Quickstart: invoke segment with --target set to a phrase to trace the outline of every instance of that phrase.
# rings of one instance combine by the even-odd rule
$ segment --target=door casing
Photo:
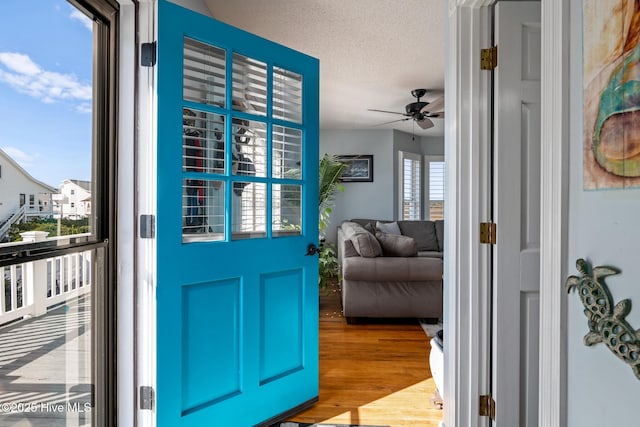
[[[478,325],[487,325],[489,312],[482,291],[487,275],[485,264],[478,248],[479,223],[484,220],[483,190],[475,187],[485,179],[489,164],[486,156],[487,142],[487,114],[490,97],[486,80],[479,67],[479,49],[489,46],[488,8],[493,0],[450,0],[448,11],[447,47],[447,68],[445,79],[447,114],[445,122],[445,156],[447,160],[446,228],[445,281],[445,378],[444,400],[451,403],[445,407],[443,424],[449,427],[459,425],[480,426],[487,422],[478,417],[478,396],[485,391],[479,378],[486,372],[482,340]],[[541,221],[540,358],[539,425],[559,427],[566,425],[566,331],[565,322],[566,298],[560,285],[566,276],[567,214],[566,203],[568,196],[568,140],[569,118],[568,100],[569,78],[568,74],[569,2],[541,0],[542,50],[542,92]]]

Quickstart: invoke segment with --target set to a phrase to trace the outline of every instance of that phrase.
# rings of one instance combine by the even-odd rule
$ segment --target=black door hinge
[[[140,217],[139,224],[140,238],[151,238],[151,239],[155,238],[155,215],[143,214]]]
[[[155,66],[157,57],[157,50],[156,41],[149,43],[142,43],[141,46],[140,58],[141,62],[141,66],[147,67],[151,67]]]

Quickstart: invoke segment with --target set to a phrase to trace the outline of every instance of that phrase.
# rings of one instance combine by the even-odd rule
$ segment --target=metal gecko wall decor
[[[584,337],[584,345],[589,346],[603,342],[615,355],[631,367],[636,377],[640,380],[640,330],[634,330],[625,318],[631,310],[631,299],[625,299],[614,305],[612,297],[608,287],[604,281],[605,277],[621,273],[613,267],[599,266],[592,268],[589,262],[579,258],[576,262],[577,269],[583,276],[569,276],[566,282],[567,291],[577,290],[579,296],[585,308],[584,312],[588,320],[589,331]]]

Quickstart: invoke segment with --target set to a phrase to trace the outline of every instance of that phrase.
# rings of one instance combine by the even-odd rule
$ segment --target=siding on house
[[[85,218],[91,214],[91,181],[86,181],[65,179],[61,185],[59,190],[62,200],[55,202],[54,208],[56,215],[62,214],[62,218],[77,219]]]
[[[51,194],[56,193],[58,191],[53,187],[35,179],[6,153],[0,149],[0,224],[9,218],[13,213],[19,209],[22,199],[26,207],[26,213],[34,215],[50,215],[51,203]]]

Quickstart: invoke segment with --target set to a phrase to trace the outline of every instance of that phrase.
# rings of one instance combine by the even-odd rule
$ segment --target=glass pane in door
[[[272,134],[273,136],[272,163],[273,167],[273,177],[277,178],[302,179],[302,132],[298,129],[294,129],[282,126],[274,126]]]
[[[183,96],[185,100],[211,105],[216,105],[220,107],[225,107],[225,102],[226,80],[225,75],[226,71],[226,54],[224,50],[189,38],[185,38],[184,43],[183,86]]]
[[[235,53],[233,57],[233,109],[263,116],[267,114],[267,63]]]
[[[232,235],[233,239],[240,239],[266,237],[266,209],[267,187],[265,183],[242,181],[234,181],[233,185],[232,212],[233,210]]]
[[[274,184],[272,198],[272,224],[274,236],[300,235],[302,228],[302,187],[299,185],[285,184]]]
[[[274,67],[273,76],[273,117],[284,120],[296,123],[302,123],[302,105],[303,101],[302,92],[302,75],[279,67]]]

